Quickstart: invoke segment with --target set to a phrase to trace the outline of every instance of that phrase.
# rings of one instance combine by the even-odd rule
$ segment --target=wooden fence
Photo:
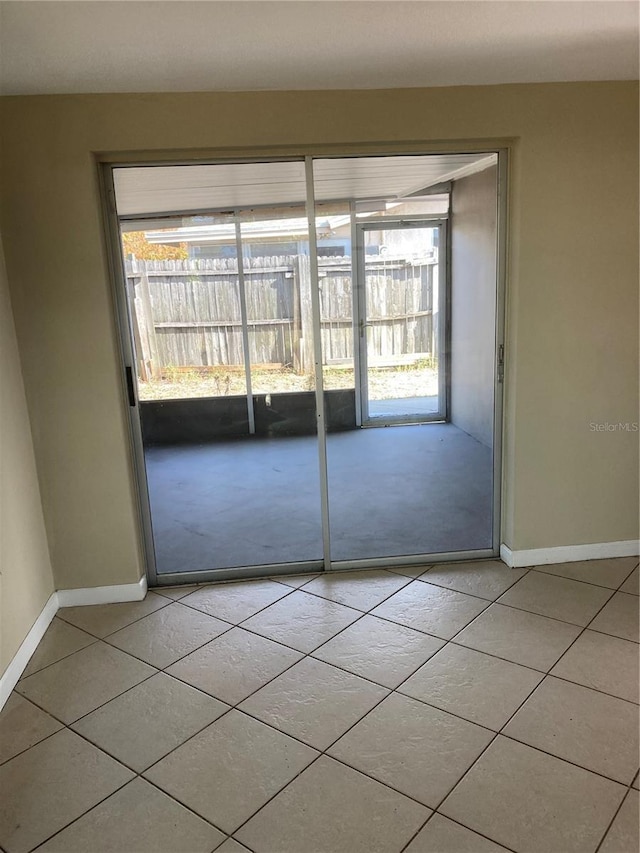
[[[243,368],[243,339],[237,259],[194,259],[171,261],[126,261],[127,290],[140,377],[146,379],[161,376],[167,368]],[[244,271],[250,363],[255,366],[290,366],[301,374],[311,372],[313,363],[311,307],[311,285],[308,255],[245,259]],[[433,295],[438,265],[428,258],[420,263],[375,257],[366,260],[367,317],[370,355],[389,360],[401,355],[433,355]],[[353,357],[351,260],[347,258],[319,258],[322,346],[325,365],[348,363]]]

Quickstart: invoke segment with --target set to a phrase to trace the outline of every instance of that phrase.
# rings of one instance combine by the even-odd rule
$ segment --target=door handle
[[[360,318],[359,325],[360,337],[364,337],[365,333],[365,328],[370,326],[373,325],[369,322],[365,322],[365,320]]]
[[[128,400],[130,407],[135,407],[136,405],[135,391],[134,386],[132,369],[131,366],[126,366],[125,371]]]

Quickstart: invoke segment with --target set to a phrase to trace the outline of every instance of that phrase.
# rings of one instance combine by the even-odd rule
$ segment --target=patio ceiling
[[[299,160],[261,163],[227,163],[211,165],[124,167],[114,170],[117,209],[120,216],[139,217],[243,209],[255,207],[304,204],[306,195],[304,162]],[[407,156],[330,158],[314,160],[314,182],[317,201],[380,199],[390,200],[420,195],[430,187],[480,171],[496,162],[496,155],[483,153]]]

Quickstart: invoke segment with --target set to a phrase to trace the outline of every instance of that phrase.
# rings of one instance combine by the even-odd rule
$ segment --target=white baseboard
[[[18,681],[59,608],[57,592],[53,592],[11,661],[0,678],[0,710],[1,710]]]
[[[145,576],[136,583],[98,587],[60,590],[52,594],[13,658],[0,678],[0,711],[5,704],[59,608],[71,606],[118,603],[143,600],[147,592],[147,580]]]
[[[58,590],[58,607],[65,607],[117,603],[143,600],[147,592],[147,580],[145,576],[136,583],[97,587],[68,589]]]
[[[502,543],[500,550],[501,559],[510,567],[518,568],[559,563],[633,556],[639,555],[639,540],[628,540],[611,542],[576,545],[524,550],[513,550]]]

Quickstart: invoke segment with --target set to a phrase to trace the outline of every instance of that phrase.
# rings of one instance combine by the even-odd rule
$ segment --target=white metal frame
[[[325,406],[323,380],[323,361],[321,331],[321,312],[319,288],[319,277],[315,212],[315,203],[313,169],[313,158],[308,155],[305,159],[306,192],[311,285],[311,304],[313,335],[317,436],[320,484],[321,514],[324,569],[330,569],[330,533],[326,429]]]
[[[313,185],[313,163],[316,158],[348,156],[344,153],[314,151],[312,155],[237,157],[210,158],[179,161],[173,156],[163,160],[131,160],[127,162],[108,157],[98,165],[110,270],[112,280],[123,377],[123,397],[128,405],[134,480],[136,489],[144,556],[150,586],[221,580],[243,577],[258,577],[326,570],[368,569],[383,566],[395,567],[499,556],[501,520],[503,381],[496,376],[494,385],[493,496],[493,547],[468,551],[331,561],[327,462],[320,313]],[[188,165],[192,163],[241,162],[262,162],[266,160],[304,161],[307,190],[306,210],[309,228],[312,286],[312,316],[314,332],[315,393],[317,410],[319,463],[323,544],[324,559],[231,568],[158,574],[155,559],[152,524],[138,401],[137,382],[128,303],[113,180],[114,168],[162,165]],[[498,202],[497,269],[495,331],[495,364],[498,369],[498,353],[504,352],[506,274],[507,265],[508,148],[496,147],[481,150],[498,154]],[[360,263],[358,259],[355,205],[351,200],[352,224],[352,274],[354,282],[358,280]],[[438,220],[448,232],[446,217],[423,215],[402,217],[402,222]],[[354,336],[357,332],[359,288],[353,287]],[[386,155],[443,153],[437,150],[394,150]],[[450,238],[445,233],[446,263],[441,265],[441,276],[449,266]],[[381,150],[364,146],[359,156],[377,156]],[[361,354],[355,346],[354,363],[357,377]],[[448,358],[449,343],[446,334],[440,352]],[[462,145],[448,148],[447,153],[465,153]],[[144,219],[144,216],[121,217],[122,221]],[[441,375],[446,382],[450,371],[448,365]],[[177,212],[182,215],[212,212],[208,211]],[[356,410],[361,424],[361,415],[356,394]],[[245,339],[246,350],[248,363],[248,343]],[[149,218],[158,218],[158,214],[150,214]],[[243,265],[239,254],[239,271]],[[247,387],[249,397],[251,389],[249,380]],[[445,303],[449,311],[448,295]]]
[[[255,435],[255,416],[252,389],[252,384],[247,313],[243,250],[242,246],[241,225],[237,215],[235,221],[235,236],[238,276],[238,284],[242,329],[242,333],[247,404],[247,408],[249,431],[251,435]]]
[[[120,237],[119,219],[117,214],[112,167],[103,163],[98,175],[103,206],[109,270],[113,285],[112,294],[121,362],[122,390],[129,417],[133,478],[140,526],[142,555],[146,568],[149,585],[154,587],[159,582],[156,563],[153,533],[141,422],[138,411],[139,402],[135,353],[133,347],[133,338],[125,272]]]
[[[508,250],[509,194],[508,190],[510,162],[508,149],[500,147],[497,151],[498,156],[497,201],[496,268],[496,283],[494,359],[494,411],[493,434],[493,547],[497,557],[500,553],[502,526],[502,501],[504,409],[505,363],[508,356],[505,339],[506,321]]]
[[[249,433],[255,435],[255,416],[252,389],[252,382],[250,356],[246,294],[244,270],[244,262],[241,231],[241,225],[236,215],[235,220],[235,236],[237,260],[239,297],[240,303],[245,376]]]
[[[352,291],[352,330],[355,390],[355,422],[357,427],[362,426],[363,422],[361,383],[362,374],[361,349],[359,342],[360,319],[360,289],[358,285],[360,278],[360,267],[361,263],[358,242],[359,232],[356,217],[356,203],[352,200],[349,205],[351,220],[351,269]]]

